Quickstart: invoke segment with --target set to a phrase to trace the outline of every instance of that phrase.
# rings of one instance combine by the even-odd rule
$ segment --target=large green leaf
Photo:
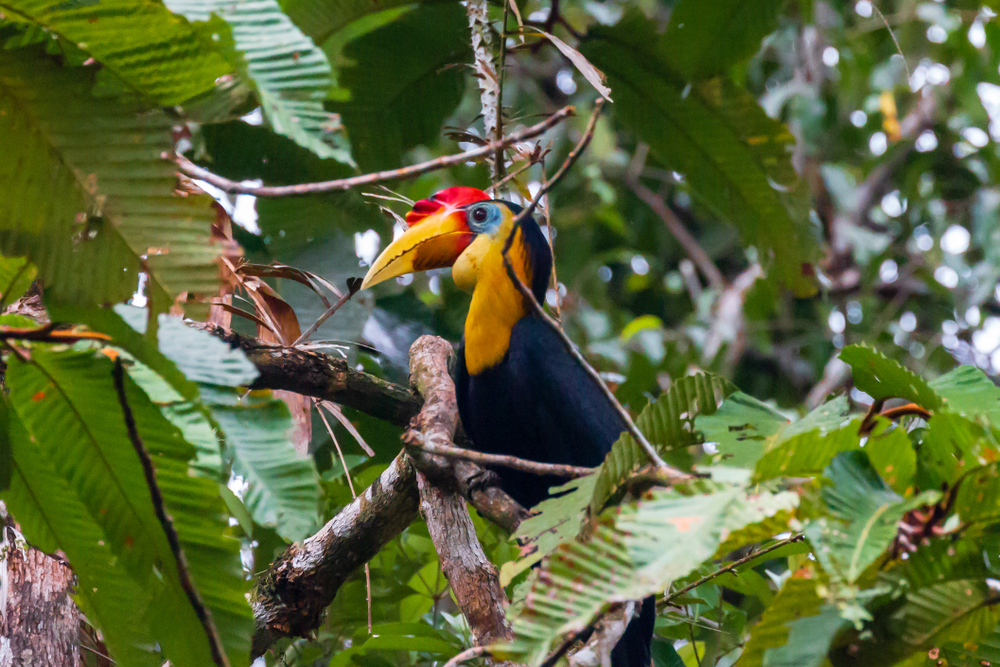
[[[471,59],[466,14],[459,3],[449,4],[423,6],[349,43],[343,53],[356,64],[341,71],[339,84],[350,92],[350,101],[334,103],[333,108],[340,112],[351,142],[354,157],[364,171],[400,167],[403,152],[418,145],[436,143],[443,123],[461,101],[465,84],[465,70],[461,65]]]
[[[716,413],[709,415],[699,415],[695,423],[697,429],[703,434],[705,441],[716,443],[722,464],[747,468],[753,468],[766,453],[770,452],[795,436],[814,431],[819,438],[838,428],[847,417],[849,409],[846,397],[838,397],[819,406],[801,419],[790,421],[771,407],[741,392],[737,392],[726,398]],[[825,461],[818,469],[826,466]]]
[[[977,522],[992,522],[1000,519],[1000,464],[994,463],[970,471],[965,475],[957,492],[953,507],[953,511],[961,518],[964,523]]]
[[[211,662],[207,637],[182,587],[167,538],[155,516],[148,486],[126,428],[119,399],[112,383],[112,362],[94,352],[54,352],[35,348],[28,363],[13,360],[8,369],[11,402],[41,456],[51,459],[54,472],[64,480],[103,535],[103,540],[119,562],[119,576],[130,576],[149,596],[151,606],[135,615],[148,620],[149,628],[171,661],[179,665],[203,665]],[[233,664],[244,664],[248,655],[252,616],[243,594],[246,588],[239,557],[239,543],[225,536],[228,525],[217,482],[189,473],[188,463],[195,452],[137,386],[126,378],[126,396],[142,441],[156,465],[156,479],[179,536],[190,574],[211,614]]]
[[[331,68],[326,56],[282,11],[277,0],[167,0],[166,7],[193,22],[206,22],[215,13],[231,26],[234,47],[242,56],[242,69],[256,91],[265,117],[273,131],[288,137],[321,157],[350,162],[350,157],[344,149],[336,145],[339,120],[324,109],[323,104],[331,84]]]
[[[790,578],[785,583],[756,626],[751,630],[749,639],[736,665],[742,667],[815,667],[823,662],[833,637],[844,624],[836,607],[825,603],[817,594],[817,581],[805,578]]]
[[[773,257],[777,277],[803,295],[815,290],[805,268],[816,253],[807,215],[791,215],[786,191],[796,185],[786,179],[792,172],[788,150],[794,140],[784,125],[769,118],[748,92],[721,81],[692,87],[673,70],[666,54],[667,37],[656,34],[655,24],[633,9],[614,27],[595,26],[581,45],[579,50],[607,75],[609,85],[615,93],[615,111],[648,145],[659,160],[682,174],[701,204],[722,218],[738,226],[748,242],[757,245],[764,255]]]
[[[377,12],[414,5],[413,0],[382,0],[376,4],[368,0],[283,0],[281,4],[283,9],[296,25],[317,44],[321,46],[332,36],[356,21]]]
[[[515,638],[503,650],[504,656],[536,666],[564,634],[582,629],[609,603],[638,599],[663,590],[673,581],[686,575],[713,556],[726,533],[742,528],[741,522],[758,516],[747,506],[767,506],[772,513],[791,508],[790,499],[764,493],[749,497],[740,484],[723,484],[707,483],[710,492],[684,495],[676,490],[655,490],[640,502],[619,507],[604,513],[591,533],[581,540],[563,543],[542,561],[539,574],[532,582],[522,609],[514,621]]]
[[[901,398],[912,402],[928,410],[935,411],[943,406],[942,398],[922,378],[876,350],[865,345],[849,345],[840,353],[840,359],[852,367],[855,386],[876,399]]]
[[[318,527],[319,490],[316,472],[311,460],[298,455],[290,439],[292,424],[291,416],[286,404],[269,393],[258,396],[252,394],[244,399],[241,391],[201,385],[202,396],[222,430],[233,457],[235,473],[243,477],[249,485],[243,500],[258,524],[275,528],[280,535],[290,541],[301,540]]]
[[[135,92],[161,106],[177,105],[215,89],[220,78],[232,73],[233,69],[207,31],[200,31],[172,13],[161,3],[150,0],[95,0],[87,2],[50,2],[46,0],[0,0],[0,10],[26,20],[64,38],[91,55]],[[4,63],[0,70],[11,66]]]
[[[147,294],[154,309],[162,311],[182,292],[213,292],[217,284],[216,252],[209,237],[213,214],[208,196],[175,197],[176,175],[172,164],[164,159],[173,149],[172,133],[175,122],[165,113],[122,102],[91,97],[92,70],[88,68],[60,69],[36,50],[0,51],[0,142],[8,151],[0,166],[0,248],[5,255],[27,255],[38,268],[38,276],[52,294],[66,301],[88,304],[122,302],[137,287],[140,270],[148,271]]]
[[[945,409],[981,423],[990,425],[994,428],[1000,428],[1000,388],[979,368],[969,365],[963,365],[944,375],[929,382],[929,386],[942,398]]]
[[[714,413],[719,403],[736,389],[723,378],[705,373],[679,378],[662,396],[642,410],[635,424],[659,453],[679,449],[696,443],[692,426],[696,416],[703,414],[708,415]],[[591,507],[593,512],[599,512],[618,487],[636,470],[649,463],[648,456],[628,433],[623,433],[615,443],[596,474],[596,479]]]
[[[666,58],[675,69],[687,79],[703,79],[722,74],[734,64],[749,57],[759,49],[762,39],[778,27],[778,17],[784,3],[777,0],[718,0],[708,3],[697,0],[682,0],[672,8],[665,40]]]
[[[788,438],[765,453],[758,462],[755,471],[755,481],[761,481],[781,476],[801,476],[818,474],[840,453],[856,449],[860,446],[860,436],[858,432],[861,420],[856,418],[846,426],[826,433],[820,430],[808,431]]]
[[[243,387],[257,377],[257,370],[242,352],[205,332],[186,326],[179,318],[161,315],[157,329],[159,353],[173,363],[190,379],[198,382],[199,400],[195,403],[172,400],[166,395],[159,395],[165,415],[188,435],[202,445],[198,461],[203,462],[211,443],[205,430],[207,418],[212,426],[220,429],[237,473],[249,484],[244,500],[254,519],[260,525],[276,528],[280,535],[289,540],[301,539],[317,526],[319,498],[318,480],[311,460],[299,456],[290,439],[292,420],[286,405],[268,392],[255,392],[245,398]],[[116,310],[139,332],[145,331],[145,315],[142,309],[120,307]],[[154,357],[150,353],[143,361]]]
[[[61,551],[72,564],[77,581],[76,601],[91,622],[102,630],[105,644],[120,665],[156,667],[162,663],[162,657],[150,649],[155,643],[146,615],[153,599],[153,590],[121,572],[114,552],[106,540],[104,532],[69,483],[54,467],[54,460],[42,451],[26,430],[14,411],[4,402],[4,410],[10,412],[7,422],[12,448],[12,483],[10,489],[0,495],[25,536],[36,548],[51,553]],[[133,610],[131,615],[122,614],[123,609]]]
[[[828,510],[828,515],[809,522],[804,531],[820,563],[828,574],[847,583],[855,583],[870,565],[883,555],[896,537],[899,522],[906,512],[922,505],[934,503],[941,495],[936,492],[928,492],[917,497],[905,500],[891,489],[878,475],[863,451],[852,451],[838,455],[831,463],[823,475],[831,484],[823,488],[822,495]]]

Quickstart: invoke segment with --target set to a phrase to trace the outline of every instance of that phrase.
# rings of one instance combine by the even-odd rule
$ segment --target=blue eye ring
[[[471,214],[472,220],[477,223],[482,224],[486,222],[489,218],[489,212],[485,206],[479,206],[472,209]]]

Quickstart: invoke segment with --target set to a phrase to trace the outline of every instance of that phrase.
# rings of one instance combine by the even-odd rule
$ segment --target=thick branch
[[[420,508],[440,559],[442,569],[468,622],[476,644],[487,645],[499,640],[512,638],[512,632],[504,612],[505,594],[499,582],[498,572],[483,551],[463,498],[453,490],[433,484],[423,473],[418,471],[417,479],[420,496]],[[453,437],[459,422],[454,383],[447,368],[453,350],[450,344],[438,337],[423,336],[414,343],[410,350],[411,379],[425,399],[424,406],[411,427],[419,431],[428,443],[447,444]]]
[[[405,427],[420,410],[422,399],[409,389],[381,379],[373,375],[352,369],[345,360],[319,353],[268,344],[217,326],[195,325],[243,351],[260,373],[250,388],[290,391],[322,400],[328,400],[363,412],[396,425]]]
[[[314,535],[301,543],[294,544],[270,565],[250,594],[256,624],[251,655],[258,657],[277,639],[284,636],[304,636],[320,625],[323,613],[347,578],[377,554],[382,547],[397,536],[416,518],[418,506],[415,471],[405,454],[400,454],[370,487]]]

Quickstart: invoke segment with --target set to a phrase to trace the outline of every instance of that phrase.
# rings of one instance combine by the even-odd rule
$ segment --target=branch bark
[[[401,453],[372,485],[313,536],[291,546],[269,566],[249,595],[256,625],[252,646],[252,657],[259,657],[277,639],[284,636],[304,636],[320,625],[323,613],[347,578],[377,554],[382,547],[397,536],[416,518],[418,506],[415,471],[407,456]]]
[[[433,484],[423,472],[417,471],[417,482],[420,494],[420,509],[439,557],[443,571],[468,622],[476,645],[487,645],[513,636],[504,611],[505,594],[500,584],[497,570],[486,556],[478,539],[464,500],[456,491]],[[420,432],[427,443],[450,444],[458,424],[458,413],[454,383],[448,371],[448,361],[453,353],[451,344],[435,336],[422,336],[412,346],[410,352],[411,379],[425,399],[424,407],[413,422],[412,429]]]
[[[333,600],[341,585],[416,518],[419,505],[417,470],[446,491],[466,498],[489,520],[512,532],[528,512],[497,487],[482,484],[486,471],[469,461],[442,461],[422,453],[414,459],[402,452],[372,485],[313,536],[291,546],[269,566],[249,595],[256,625],[252,648],[253,657],[261,655],[278,637],[303,636],[320,625],[324,610]],[[207,327],[216,335],[244,351],[261,373],[253,387],[288,390],[349,405],[397,424],[406,414],[443,425],[453,433],[459,427],[452,386],[451,408],[436,399],[421,413],[422,399],[410,390],[349,368],[342,360],[290,348],[276,347],[215,327]],[[448,383],[446,355],[451,353],[451,345],[438,338],[442,360],[438,366]],[[438,376],[434,382],[441,384],[445,380]]]

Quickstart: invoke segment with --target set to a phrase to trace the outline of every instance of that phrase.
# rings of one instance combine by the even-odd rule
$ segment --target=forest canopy
[[[24,630],[33,553],[64,575],[69,664],[185,667],[262,665],[597,664],[636,600],[656,595],[655,666],[988,665],[1000,659],[1000,51],[999,3],[956,0],[483,0],[414,2],[347,0],[0,0],[0,594],[0,667],[45,644],[45,632]],[[556,470],[566,483],[530,515],[501,491],[481,485],[485,467],[532,464],[477,458],[457,416],[450,372],[472,298],[441,268],[358,290],[372,262],[404,228],[414,203],[457,185],[530,208],[555,257],[542,308],[634,421],[599,467]]]

